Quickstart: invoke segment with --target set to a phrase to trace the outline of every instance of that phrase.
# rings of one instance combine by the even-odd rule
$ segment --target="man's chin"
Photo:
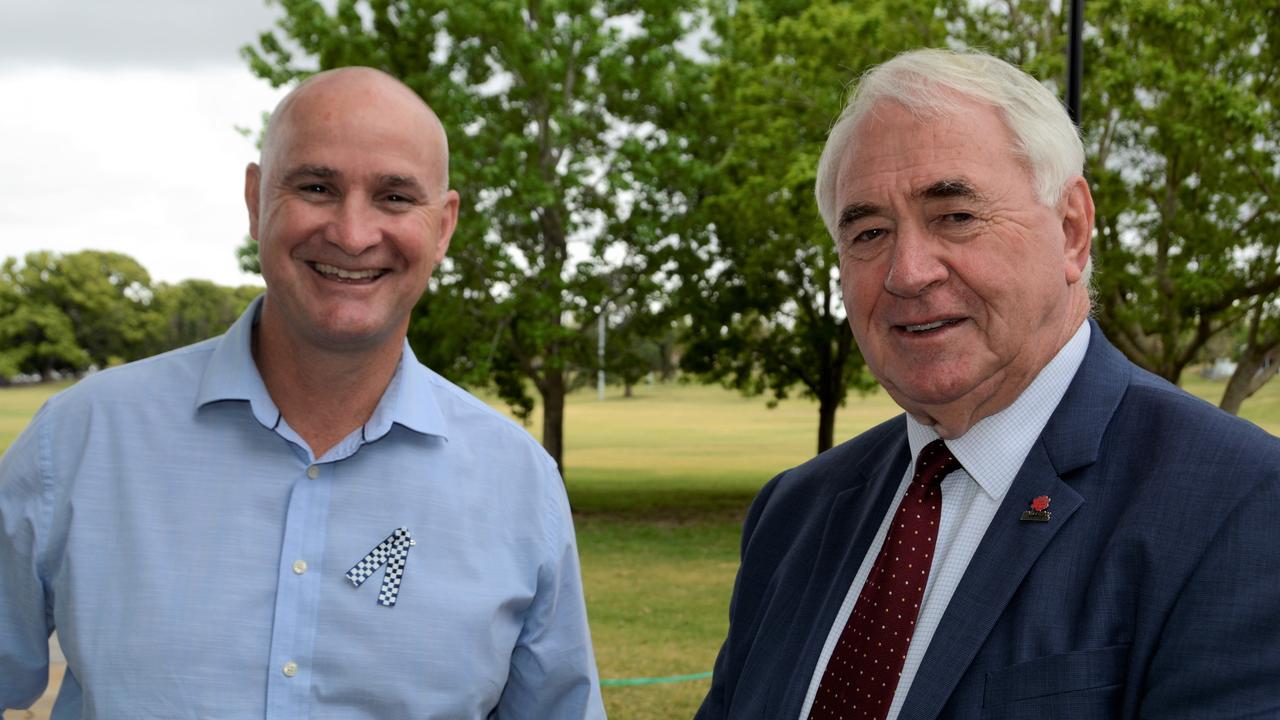
[[[920,380],[900,379],[896,382],[881,381],[882,385],[893,400],[906,411],[915,416],[927,415],[932,416],[940,410],[963,402],[973,391],[975,384],[954,379],[944,382],[934,378]]]
[[[316,349],[338,353],[362,353],[374,351],[392,345],[398,347],[403,337],[403,332],[397,332],[402,325],[397,323],[345,322],[337,323],[331,322],[316,326],[310,334],[311,343]]]

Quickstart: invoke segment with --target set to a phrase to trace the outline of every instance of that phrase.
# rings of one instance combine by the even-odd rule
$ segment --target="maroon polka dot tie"
[[[810,720],[876,720],[886,718],[900,677],[930,569],[942,507],[940,483],[950,472],[962,468],[940,438],[923,447],[917,460],[915,472],[878,555],[826,667],[809,716]]]

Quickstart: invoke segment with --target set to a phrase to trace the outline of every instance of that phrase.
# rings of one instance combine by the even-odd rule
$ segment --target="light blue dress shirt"
[[[565,492],[553,462],[524,430],[417,362],[406,342],[398,370],[369,420],[317,460],[274,405],[252,360],[249,342],[260,299],[220,338],[94,375],[50,399],[0,462],[0,708],[21,708],[35,700],[47,684],[47,637],[56,627],[68,665],[52,717],[66,718],[312,718],[596,718],[604,716],[584,605],[573,529]],[[382,569],[356,589],[343,576],[376,545],[401,526],[413,537],[395,607],[377,604]]]
[[[1069,387],[1087,352],[1091,325],[1085,321],[1014,402],[999,412],[980,420],[961,437],[945,441],[947,446],[964,467],[949,474],[941,483],[942,507],[935,551],[914,631],[886,720],[897,718],[938,625],[977,548],[1027,456]],[[831,656],[886,537],[894,513],[888,513],[882,522],[836,617],[814,671],[799,719],[807,718]],[[911,458],[890,507],[896,509],[914,476],[914,460],[928,443],[940,438],[933,428],[924,425],[908,414],[906,420]]]

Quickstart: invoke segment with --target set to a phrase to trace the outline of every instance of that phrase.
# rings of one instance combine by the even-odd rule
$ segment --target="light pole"
[[[598,315],[598,371],[597,378],[598,400],[602,402],[605,400],[605,384],[606,378],[605,369],[605,343],[606,323],[604,311],[604,306],[597,307]]]
[[[1067,108],[1070,118],[1077,126],[1081,126],[1081,91],[1083,68],[1082,34],[1084,10],[1084,0],[1071,0],[1070,8],[1069,25],[1067,96],[1066,100]]]

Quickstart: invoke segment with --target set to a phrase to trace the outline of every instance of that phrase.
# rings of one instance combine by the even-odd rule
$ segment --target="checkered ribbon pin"
[[[359,587],[385,563],[386,569],[377,599],[378,604],[387,607],[395,607],[410,547],[416,545],[408,529],[402,527],[397,529],[374,548],[345,574],[354,587]]]

